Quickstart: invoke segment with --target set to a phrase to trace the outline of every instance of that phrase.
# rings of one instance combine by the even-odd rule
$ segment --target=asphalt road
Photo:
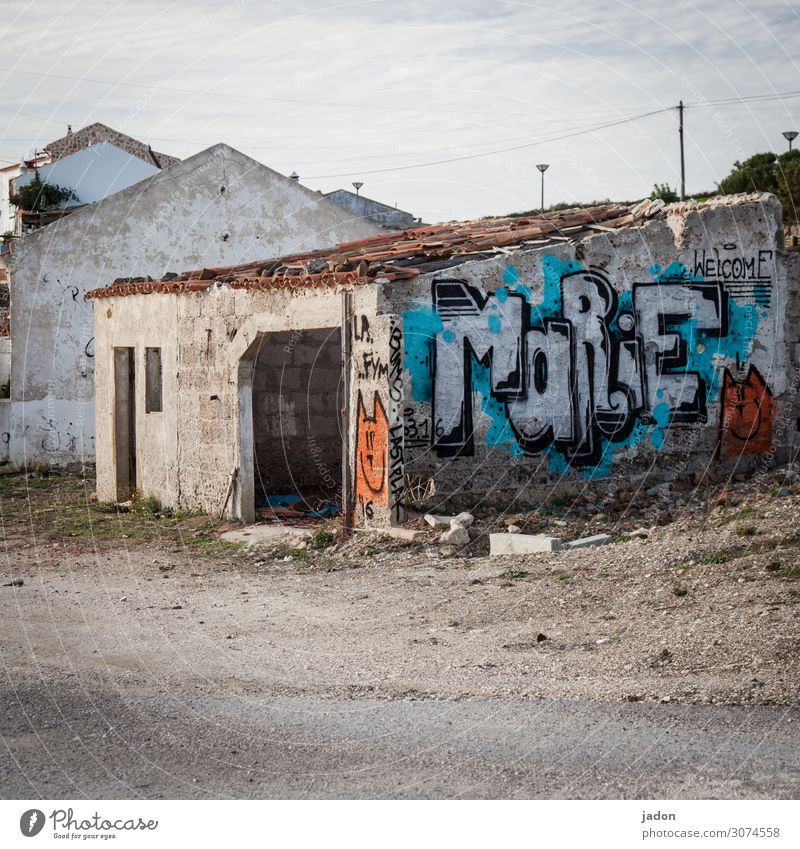
[[[451,701],[282,699],[250,697],[173,698],[130,687],[124,691],[96,682],[90,687],[66,676],[63,680],[0,685],[0,730],[5,751],[0,758],[0,794],[4,798],[641,798],[797,798],[800,793],[800,710],[783,708],[522,700]]]

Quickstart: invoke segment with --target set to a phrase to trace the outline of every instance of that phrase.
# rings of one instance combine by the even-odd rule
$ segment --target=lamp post
[[[792,142],[796,139],[798,135],[798,131],[790,131],[784,131],[782,134],[787,140],[789,144],[789,151],[793,150],[792,149]]]
[[[355,188],[356,192],[356,195],[359,196],[360,188],[364,185],[363,182],[353,182],[351,185]]]
[[[544,172],[549,168],[549,164],[542,163],[535,165],[541,174],[541,213],[544,213]]]

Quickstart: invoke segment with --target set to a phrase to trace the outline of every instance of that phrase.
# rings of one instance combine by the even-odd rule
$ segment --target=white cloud
[[[633,198],[648,193],[654,182],[677,181],[677,142],[674,115],[666,114],[621,127],[500,156],[376,175],[365,172],[513,145],[678,102],[800,89],[796,57],[800,39],[797,12],[784,2],[562,2],[447,2],[257,3],[252,0],[108,4],[82,1],[73,5],[8,3],[3,36],[5,66],[50,75],[45,79],[18,73],[3,73],[3,106],[54,121],[4,113],[0,158],[10,160],[62,133],[67,122],[76,127],[97,119],[119,127],[161,150],[185,157],[221,139],[285,173],[296,169],[312,187],[327,190],[361,177],[367,194],[407,208],[429,220],[495,213],[534,206],[539,196],[535,161],[548,161],[548,200],[587,200],[600,197]],[[710,188],[742,153],[782,146],[781,131],[800,123],[800,99],[777,103],[686,111],[688,190]],[[114,86],[90,80],[118,81],[144,87]],[[324,179],[320,175],[346,173],[354,176]]]

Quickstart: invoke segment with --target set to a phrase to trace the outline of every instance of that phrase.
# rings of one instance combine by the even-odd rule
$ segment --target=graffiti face
[[[721,459],[733,459],[743,454],[767,453],[771,447],[774,413],[774,401],[770,390],[756,368],[751,365],[744,380],[737,380],[727,368],[725,372],[722,393],[722,411],[720,427],[719,455]]]
[[[378,392],[374,392],[372,416],[368,415],[361,392],[359,392],[357,410],[355,494],[358,504],[388,504],[387,461],[388,435],[388,419]]]
[[[619,295],[601,270],[545,256],[545,285],[542,303],[533,306],[524,287],[502,287],[488,296],[463,281],[451,279],[434,281],[431,316],[406,315],[406,331],[430,329],[428,354],[420,344],[406,357],[415,401],[430,387],[432,447],[440,457],[474,454],[473,398],[479,396],[483,413],[490,417],[487,444],[504,446],[515,456],[554,451],[570,466],[590,469],[606,462],[610,447],[634,445],[649,431],[655,447],[660,447],[668,426],[707,422],[709,401],[719,394],[719,359],[745,360],[765,304],[757,299],[743,307],[734,303],[721,280],[707,281],[676,263],[663,274],[654,266],[654,282],[637,283]],[[737,407],[735,432],[756,428],[764,410],[749,399]],[[420,375],[429,363],[430,377]]]

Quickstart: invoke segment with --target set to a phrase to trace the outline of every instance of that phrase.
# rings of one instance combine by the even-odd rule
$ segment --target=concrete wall
[[[325,195],[325,197],[343,208],[356,217],[362,218],[385,229],[392,230],[402,230],[415,226],[415,220],[414,215],[410,213],[346,190],[336,190]]]
[[[796,437],[789,386],[795,377],[790,340],[796,340],[798,278],[787,279],[779,206],[774,198],[765,194],[749,200],[727,198],[704,205],[672,206],[667,216],[639,227],[604,233],[563,248],[520,252],[500,261],[472,262],[386,291],[385,312],[402,314],[405,339],[405,470],[413,479],[434,479],[436,495],[458,503],[519,498],[532,501],[560,486],[608,485],[609,479],[689,475],[712,465],[743,469],[769,456],[781,416],[784,420],[779,447],[786,453]]]
[[[252,291],[214,284],[205,292],[177,295],[140,295],[97,300],[95,318],[98,359],[98,493],[106,500],[115,496],[106,467],[113,465],[113,434],[108,425],[110,347],[132,337],[143,353],[145,334],[174,333],[177,376],[165,399],[162,431],[139,440],[139,451],[149,452],[156,439],[161,446],[144,489],[178,506],[220,511],[232,476],[237,476],[227,515],[253,519],[255,433],[263,433],[261,387],[277,383],[281,362],[258,356],[270,334],[346,326],[352,352],[347,370],[348,463],[343,472],[358,524],[379,526],[403,520],[404,507],[424,489],[455,504],[534,502],[555,491],[591,487],[608,495],[620,480],[670,480],[708,469],[732,470],[769,465],[797,448],[800,261],[782,250],[779,206],[771,195],[670,207],[667,215],[640,226],[597,235],[574,245],[518,250],[500,260],[473,262],[408,281],[338,288]],[[292,454],[299,478],[310,472],[315,458],[299,449]]]
[[[200,507],[215,514],[221,511],[233,473],[236,481],[226,514],[253,520],[257,485],[255,466],[256,432],[264,433],[263,388],[267,366],[261,354],[274,334],[287,334],[286,339],[306,339],[297,360],[305,361],[317,355],[319,339],[331,339],[341,330],[342,294],[336,289],[245,291],[216,285],[206,292],[181,295],[143,295],[100,299],[94,302],[97,361],[97,489],[100,500],[117,500],[113,418],[114,402],[113,347],[135,345],[137,369],[137,411],[144,411],[144,387],[138,376],[144,370],[144,348],[153,346],[174,347],[174,359],[164,355],[164,408],[151,431],[145,413],[137,418],[137,466],[144,471],[138,480],[141,493],[158,497],[164,504],[189,509]],[[338,424],[333,409],[335,344],[322,345],[322,355],[326,360],[326,406],[313,417],[311,427],[295,416],[295,440],[296,474],[311,478],[312,493],[300,486],[300,494],[319,495],[321,479],[327,488],[325,468],[337,462],[331,446],[322,447],[322,430],[329,435]],[[376,295],[374,287],[363,287],[356,294],[357,309],[374,315]],[[272,401],[278,405],[296,402],[297,388],[294,383],[289,397]],[[278,381],[284,358],[274,362],[272,381]],[[321,418],[326,414],[332,419],[323,425]],[[308,329],[319,329],[323,333],[307,334]],[[302,452],[301,434],[308,450]]]
[[[159,279],[166,272],[209,266],[226,266],[329,245],[370,235],[378,229],[363,221],[355,220],[339,207],[225,145],[218,145],[28,236],[16,240],[11,265],[12,404],[10,458],[14,465],[50,464],[58,465],[95,460],[94,393],[95,346],[91,304],[82,298],[87,290],[112,283],[116,277],[149,275]]]

